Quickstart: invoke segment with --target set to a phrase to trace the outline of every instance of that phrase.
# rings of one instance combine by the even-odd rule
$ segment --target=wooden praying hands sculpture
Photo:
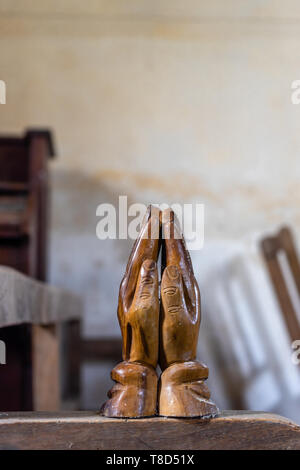
[[[212,417],[218,415],[218,408],[210,399],[210,393],[204,382],[208,376],[208,367],[196,361],[196,352],[200,322],[200,293],[193,271],[191,260],[185,245],[181,230],[173,211],[167,210],[162,213],[156,207],[149,207],[138,238],[134,244],[120,288],[118,308],[118,316],[123,338],[123,361],[112,370],[111,377],[116,383],[108,393],[109,400],[102,406],[102,413],[108,417],[137,418],[158,415],[169,417]],[[159,299],[159,288],[157,262],[161,244],[162,244],[162,276],[160,293],[161,305]],[[158,363],[162,371],[159,382],[156,370]]]

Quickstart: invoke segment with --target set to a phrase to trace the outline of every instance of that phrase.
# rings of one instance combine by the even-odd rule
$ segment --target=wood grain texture
[[[116,366],[111,373],[111,377],[116,383],[108,393],[108,399],[101,409],[102,413],[107,417],[138,418],[157,415],[157,390],[158,378],[155,370],[157,365],[159,346],[159,288],[157,264],[160,245],[160,212],[157,208],[149,206],[141,227],[140,233],[133,246],[128,262],[125,273],[120,286],[118,305],[118,317],[123,340],[122,349],[123,362]]]
[[[0,449],[62,449],[121,450],[125,449],[146,450],[177,450],[232,449],[300,449],[300,427],[286,418],[267,413],[240,411],[228,411],[222,413],[219,417],[211,420],[154,418],[146,419],[124,419],[106,418],[90,412],[54,413],[0,413]]]
[[[162,261],[161,300],[160,331],[160,346],[159,363],[162,370],[176,362],[180,362],[195,361],[196,355],[201,316],[201,307],[199,287],[194,275],[192,263],[188,250],[186,249],[185,242],[181,226],[175,214],[172,210],[167,209],[162,212],[162,231],[163,235],[162,252]]]
[[[194,273],[191,258],[186,246],[181,226],[174,212],[170,208],[162,211],[162,269],[161,296],[159,362],[162,371],[158,396],[159,410],[159,415],[170,417],[196,417],[207,418],[216,416],[219,412],[218,408],[210,399],[210,392],[205,382],[208,377],[208,368],[196,360],[196,355],[201,316],[200,291]]]
[[[160,248],[160,240],[159,236],[160,228],[160,211],[155,207],[149,206],[143,221],[139,235],[134,244],[128,261],[125,273],[120,286],[118,304],[118,317],[123,339],[123,351],[122,355],[124,361],[139,362],[147,364],[155,368],[157,366],[158,354],[159,322],[159,306],[157,262]]]
[[[111,373],[111,377],[116,383],[107,394],[109,398],[101,409],[101,413],[105,416],[110,417],[127,418],[148,417],[156,415],[157,397],[157,390],[158,378],[155,369],[149,365],[134,363],[123,361],[114,368]]]
[[[51,324],[78,318],[82,316],[82,305],[80,297],[69,292],[35,280],[11,268],[0,266],[0,327],[20,324],[24,323],[39,324]]]
[[[156,208],[149,206],[138,237],[133,247],[120,288],[118,306],[118,317],[123,339],[123,362],[113,369],[111,377],[116,383],[108,394],[109,400],[100,408],[105,417],[138,418],[160,415],[165,417],[206,418],[215,417],[219,412],[218,408],[210,399],[210,392],[204,382],[208,377],[208,368],[195,360],[201,316],[200,293],[194,274],[190,256],[186,248],[181,227],[173,211],[168,208],[162,212]],[[161,306],[159,301],[157,264],[161,243],[163,247],[162,259]],[[157,390],[157,376],[155,370],[159,359],[162,372]]]
[[[219,409],[210,398],[211,394],[205,382],[208,377],[208,367],[196,361],[181,363],[174,363],[164,370],[160,377],[159,398],[159,415],[169,417],[184,417],[189,418],[193,417],[210,418],[217,416],[219,413]]]

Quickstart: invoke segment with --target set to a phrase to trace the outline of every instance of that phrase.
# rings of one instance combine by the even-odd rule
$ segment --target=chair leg
[[[44,326],[36,325],[32,325],[32,375],[33,397],[33,407],[34,411],[56,411],[60,409],[60,392],[59,349],[59,333],[57,325],[48,325]]]

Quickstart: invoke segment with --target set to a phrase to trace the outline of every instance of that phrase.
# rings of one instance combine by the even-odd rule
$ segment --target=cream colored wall
[[[119,334],[115,311],[117,291],[131,243],[126,241],[98,241],[95,235],[97,205],[102,202],[117,202],[118,195],[127,194],[130,202],[204,202],[206,210],[206,246],[215,241],[229,245],[238,239],[249,239],[284,222],[291,223],[296,230],[300,229],[299,203],[300,149],[300,106],[291,105],[291,81],[300,78],[300,5],[299,1],[213,0],[209,2],[169,0],[165,1],[58,1],[0,0],[0,78],[7,84],[7,104],[0,107],[0,133],[13,132],[22,133],[27,126],[50,127],[54,129],[59,157],[51,165],[53,180],[53,219],[51,243],[51,281],[78,291],[85,297],[87,309],[86,335]],[[201,280],[214,259],[198,253],[193,254]]]

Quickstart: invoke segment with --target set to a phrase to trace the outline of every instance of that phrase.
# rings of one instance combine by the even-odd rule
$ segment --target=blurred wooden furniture
[[[53,143],[51,133],[47,130],[28,130],[23,138],[13,137],[0,137],[0,264],[10,266],[37,279],[45,281],[47,274],[47,247],[49,186],[48,177],[48,158],[54,155]]]
[[[91,412],[54,413],[0,413],[0,449],[47,450],[149,450],[152,454],[154,450],[203,450],[207,449],[226,450],[251,450],[300,449],[300,427],[290,420],[274,414],[242,411],[228,411],[211,420],[191,419],[175,419],[157,418],[131,420],[103,417]]]
[[[267,237],[262,240],[261,245],[262,251],[275,292],[291,339],[292,341],[300,339],[300,322],[296,310],[288,285],[286,277],[284,274],[279,258],[280,252],[284,255],[286,259],[295,285],[300,299],[300,264],[291,230],[287,227],[282,227],[276,235]]]
[[[117,364],[122,358],[122,340],[118,338],[101,337],[96,339],[81,339],[80,344],[80,354],[81,362],[84,363],[84,362],[97,363],[104,360],[111,360]]]
[[[49,192],[48,159],[54,156],[53,140],[50,130],[27,130],[23,137],[11,136],[0,136],[0,275],[1,279],[0,314],[0,339],[7,344],[7,364],[0,367],[0,409],[5,410],[58,409],[58,362],[64,362],[65,372],[62,385],[64,396],[75,395],[79,389],[79,371],[78,366],[79,344],[79,326],[78,315],[80,308],[78,303],[61,293],[54,294],[53,287],[34,283],[34,279],[45,282],[47,277],[48,200]],[[71,356],[67,354],[72,342],[74,352]],[[61,361],[58,358],[58,348],[62,348]],[[6,269],[2,266],[14,268],[17,272]],[[69,298],[70,305],[63,303]],[[20,272],[31,277],[23,277]]]
[[[61,406],[61,400],[72,390],[66,390],[68,384],[73,383],[79,372],[79,363],[74,361],[79,358],[70,337],[67,342],[62,343],[63,336],[70,332],[79,322],[81,315],[81,303],[78,297],[68,292],[35,280],[7,267],[0,266],[0,340],[6,344],[6,364],[0,366],[0,410],[4,411],[25,410],[59,410]],[[65,351],[60,351],[63,346]],[[67,324],[71,327],[66,329]],[[70,363],[71,367],[65,365]]]

